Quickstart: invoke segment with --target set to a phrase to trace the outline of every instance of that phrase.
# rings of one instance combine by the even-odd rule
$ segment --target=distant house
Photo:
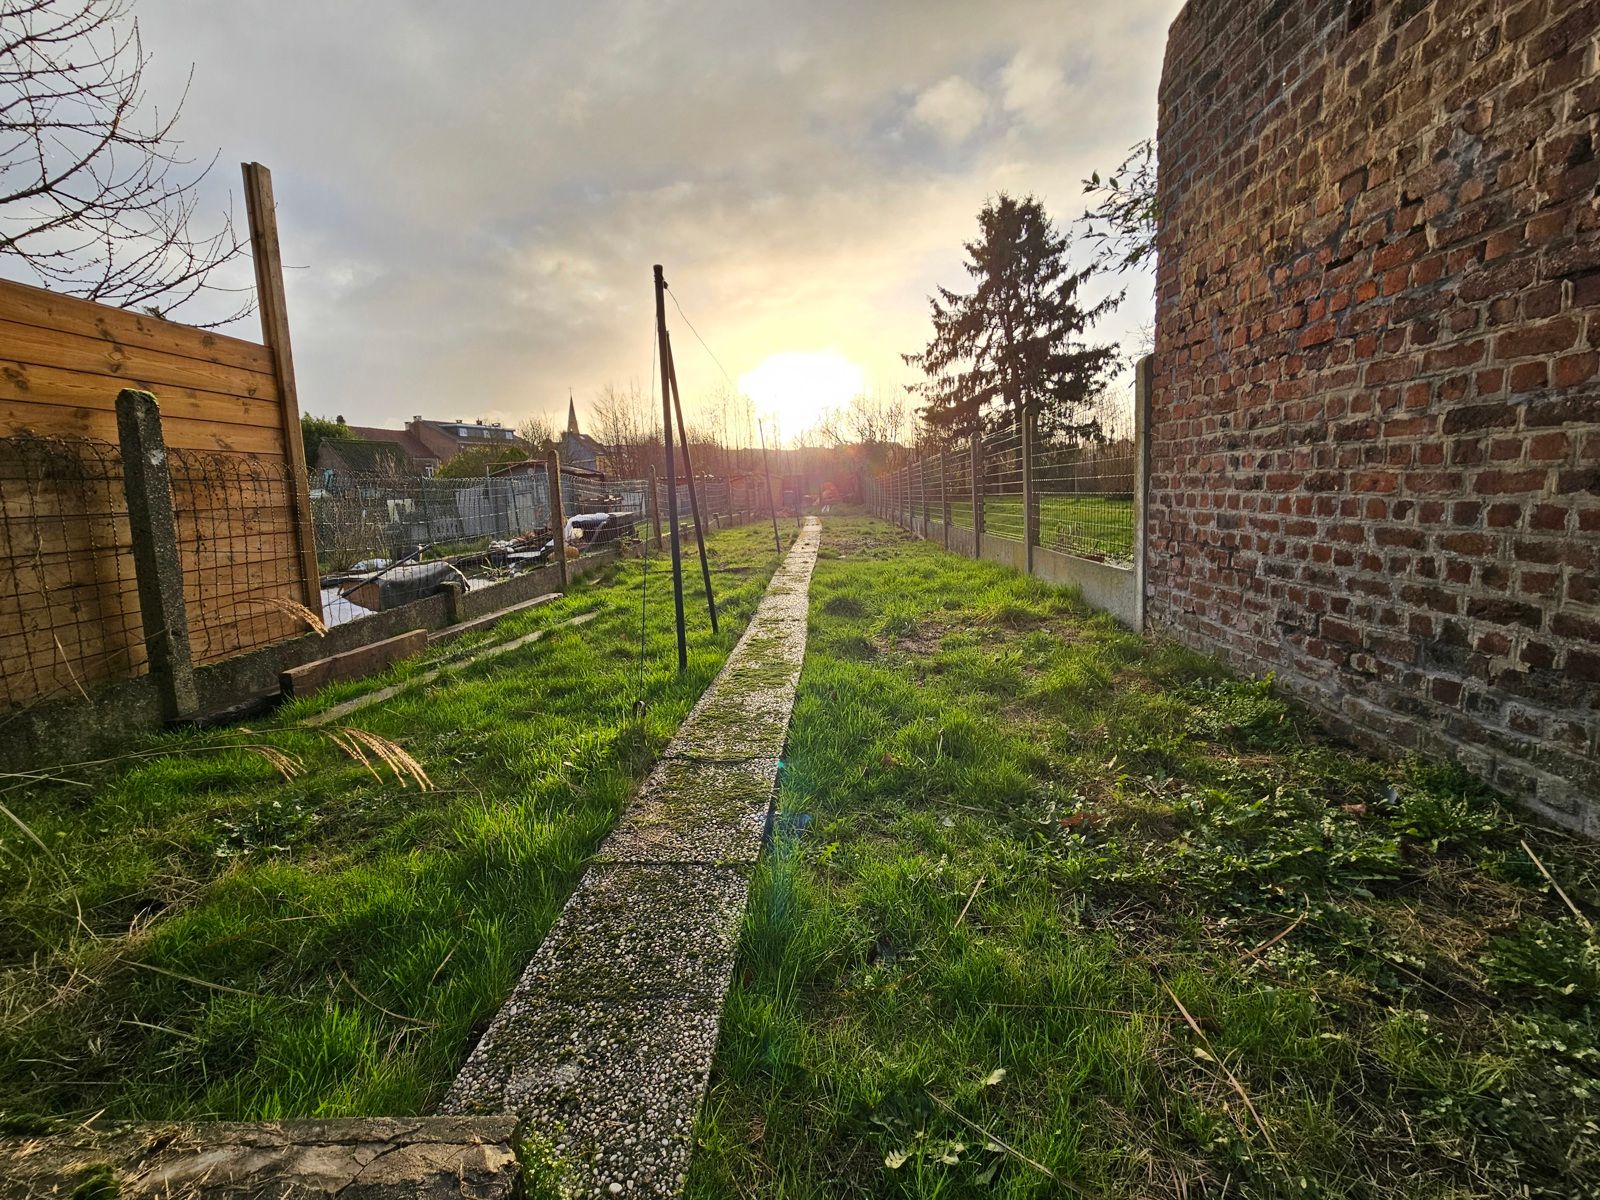
[[[604,444],[580,431],[573,400],[569,397],[569,411],[567,429],[557,440],[558,453],[563,464],[591,472],[598,472],[601,457],[607,453],[607,448]]]
[[[472,421],[436,421],[416,415],[401,429],[348,426],[356,440],[388,443],[399,448],[411,465],[410,474],[431,476],[441,464],[463,450],[486,445],[521,444],[514,430],[498,422]]]
[[[313,489],[332,490],[359,478],[381,477],[406,478],[421,474],[403,447],[391,441],[353,437],[344,439],[326,438],[320,444],[310,483]]]

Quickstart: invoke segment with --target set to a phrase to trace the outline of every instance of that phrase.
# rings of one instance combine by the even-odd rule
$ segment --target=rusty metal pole
[[[982,437],[978,432],[971,435],[971,482],[974,542],[973,557],[980,558],[984,523],[983,502],[984,480],[983,482],[984,460]]]
[[[662,531],[657,471],[653,465],[648,468],[648,487],[647,510],[652,524],[655,548],[659,550],[662,545]]]
[[[670,541],[679,671],[687,668],[687,653],[678,508],[676,492],[676,466],[673,445],[673,418],[664,305],[665,284],[662,266],[658,264],[653,267],[663,410],[663,438],[666,464]]]
[[[948,551],[950,543],[950,533],[952,517],[952,508],[948,485],[948,450],[941,450],[939,457],[939,470],[940,482],[939,486],[944,548]]]
[[[770,466],[764,439],[764,425],[758,420],[758,435],[760,439],[762,458],[765,478],[769,512],[771,517],[775,546],[778,552],[782,554],[782,546],[776,516],[776,507],[773,499]]]
[[[1023,526],[1025,549],[1025,573],[1033,574],[1038,531],[1037,497],[1033,462],[1035,434],[1034,425],[1034,415],[1032,407],[1024,404],[1021,423],[1022,479],[1024,517]]]
[[[686,429],[681,408],[681,402],[675,368],[671,353],[670,337],[663,333],[663,342],[679,434],[684,460],[698,553],[712,633],[718,632],[718,621],[704,539],[703,522]]]

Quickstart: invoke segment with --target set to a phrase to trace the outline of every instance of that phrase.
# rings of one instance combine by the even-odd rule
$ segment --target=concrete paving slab
[[[452,1113],[515,1113],[534,1136],[550,1143],[567,1166],[562,1188],[571,1196],[672,1197],[680,1193],[690,1154],[693,1123],[706,1085],[748,894],[749,880],[764,834],[805,650],[807,591],[821,531],[814,520],[797,540],[728,661],[684,722],[451,1088],[441,1111]]]
[[[646,782],[635,805],[602,846],[597,856],[597,862],[676,862],[755,863],[763,843],[773,803],[777,760],[763,758],[722,761],[670,756],[660,761]]]
[[[539,982],[534,1002],[542,1005],[567,996],[626,997],[644,994],[721,995],[730,976],[748,890],[750,865],[659,863],[599,863],[587,872],[529,965],[528,974]],[[515,1020],[522,997],[514,996],[490,1030],[493,1035]]]

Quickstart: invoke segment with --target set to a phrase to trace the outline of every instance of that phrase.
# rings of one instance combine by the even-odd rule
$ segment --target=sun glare
[[[771,355],[739,378],[740,391],[751,398],[762,416],[776,416],[785,439],[813,427],[828,410],[843,407],[855,396],[865,391],[866,381],[862,368],[837,351],[830,349],[810,352],[788,352]]]

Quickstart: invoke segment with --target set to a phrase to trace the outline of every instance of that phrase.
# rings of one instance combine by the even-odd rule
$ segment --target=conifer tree
[[[951,437],[1016,426],[1023,411],[1030,412],[1043,436],[1073,439],[1095,435],[1091,402],[1118,365],[1115,347],[1088,345],[1084,339],[1092,323],[1115,307],[1118,296],[1084,309],[1078,298],[1091,270],[1073,271],[1067,258],[1068,238],[1058,233],[1039,201],[1030,195],[1019,200],[1003,193],[979,212],[980,237],[966,244],[966,271],[976,283],[973,292],[961,293],[940,287],[930,302],[934,333],[923,353],[905,356],[905,362],[921,369],[927,378],[909,389],[922,399],[921,417],[935,430]]]

